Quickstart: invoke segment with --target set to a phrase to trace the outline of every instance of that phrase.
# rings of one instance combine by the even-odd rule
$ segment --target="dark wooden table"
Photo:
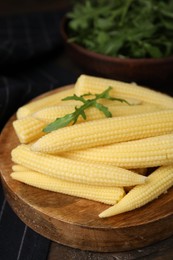
[[[169,260],[173,259],[173,237],[170,238],[145,248],[141,248],[137,250],[127,251],[127,252],[105,253],[100,253],[84,251],[77,249],[73,249],[69,247],[57,244],[58,243],[52,242],[51,245],[48,260],[72,260],[70,259],[79,260],[128,260],[137,259],[158,260]]]

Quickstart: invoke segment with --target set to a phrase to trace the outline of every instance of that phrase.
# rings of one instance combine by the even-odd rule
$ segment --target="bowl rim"
[[[139,64],[143,63],[154,64],[169,62],[173,62],[173,55],[165,57],[159,58],[136,58],[116,57],[110,56],[92,51],[76,43],[68,41],[68,35],[65,29],[68,21],[69,19],[66,17],[68,16],[64,16],[61,21],[60,26],[60,32],[63,39],[65,43],[69,46],[85,55],[87,55],[98,59],[98,60],[111,62],[128,63],[135,63]]]

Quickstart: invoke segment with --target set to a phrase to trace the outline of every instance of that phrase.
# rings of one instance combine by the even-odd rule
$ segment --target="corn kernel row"
[[[155,167],[163,165],[168,165],[173,163],[173,134],[166,134],[168,135],[163,135],[146,138],[138,140],[131,141],[108,145],[102,147],[92,148],[84,150],[69,152],[64,153],[63,156],[74,160],[85,161],[89,161],[95,163],[100,163],[108,165],[112,165],[120,167],[129,169],[138,168],[142,168]]]
[[[99,214],[99,217],[104,218],[112,216],[129,211],[130,211],[143,206],[149,202],[157,198],[171,187],[173,186],[173,165],[169,166],[164,166],[160,167],[150,174],[146,183],[141,185],[137,185],[126,194],[118,203]]]
[[[36,112],[30,116],[25,117],[14,121],[13,124],[14,129],[21,143],[28,143],[33,141],[39,138],[44,135],[43,128],[48,124],[52,122],[57,118],[65,116],[67,114],[74,112],[74,105],[60,105],[54,106],[47,107]],[[126,116],[135,114],[139,114],[143,113],[163,110],[163,108],[156,106],[146,104],[142,105],[128,106],[126,103],[126,106],[110,105],[108,106],[111,113],[113,117],[118,116]],[[91,106],[86,112],[86,121],[97,120],[105,117],[103,113],[97,109]],[[78,119],[77,123],[83,122],[85,120],[80,116]]]
[[[173,108],[173,98],[167,95],[154,90],[150,89],[146,87],[140,86],[134,83],[127,83],[115,80],[98,77],[86,75],[81,75],[77,80],[77,81],[75,85],[75,92],[77,95],[81,95],[85,93],[91,92],[92,93],[100,93],[108,87],[112,87],[113,88],[110,93],[112,96],[122,98],[130,98],[140,100],[148,103],[155,104],[167,107],[168,108]]]
[[[122,168],[110,166],[89,163],[85,162],[81,162],[69,159],[59,156],[50,155],[42,153],[36,152],[31,151],[29,147],[25,145],[20,145],[12,150],[12,160],[16,163],[35,171],[42,173],[68,181],[106,186],[129,186],[134,185],[145,182],[146,177],[131,171]]]
[[[28,103],[25,105],[19,108],[16,113],[17,118],[20,119],[32,114],[33,113],[45,107],[47,107],[51,106],[56,105],[60,102],[61,102],[62,98],[66,98],[65,97],[73,94],[74,92],[74,88],[68,88],[58,92],[47,96],[39,99],[32,102]]]
[[[86,122],[83,123],[65,127],[54,131],[42,137],[33,144],[31,148],[34,151],[40,151],[45,153],[49,153],[53,154],[60,153],[67,151],[71,151],[83,149],[105,145],[139,139],[140,139],[173,132],[173,110],[169,109],[169,110],[158,111],[149,113],[119,117],[108,118]]]
[[[11,174],[11,177],[14,179],[29,185],[42,189],[61,193],[88,199],[112,205],[116,204],[125,194],[125,192],[123,188],[119,187],[107,186],[108,187],[102,186],[91,185],[79,183],[67,181],[34,171],[28,169],[24,171],[16,171]]]

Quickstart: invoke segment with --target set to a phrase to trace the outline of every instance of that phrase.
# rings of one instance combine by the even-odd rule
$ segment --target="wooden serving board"
[[[161,196],[156,200],[141,208],[136,210],[105,219],[100,219],[97,215],[109,206],[100,203],[75,197],[47,191],[35,188],[11,179],[10,175],[12,166],[11,155],[11,150],[19,144],[18,140],[12,126],[12,121],[16,119],[13,115],[2,132],[0,147],[0,162],[2,183],[6,197],[13,210],[23,222],[37,232],[46,237],[61,244],[80,249],[101,252],[112,252],[129,250],[144,247],[169,237],[173,234],[173,187],[165,194]],[[60,91],[64,88],[53,91]]]

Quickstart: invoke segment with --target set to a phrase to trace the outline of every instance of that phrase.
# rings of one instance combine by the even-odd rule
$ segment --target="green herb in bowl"
[[[159,58],[173,56],[173,0],[108,0],[110,1],[102,0],[86,0],[81,2],[75,2],[72,10],[67,15],[69,20],[68,25],[68,31],[69,41],[76,43],[89,50],[98,53],[114,57],[139,58]]]

